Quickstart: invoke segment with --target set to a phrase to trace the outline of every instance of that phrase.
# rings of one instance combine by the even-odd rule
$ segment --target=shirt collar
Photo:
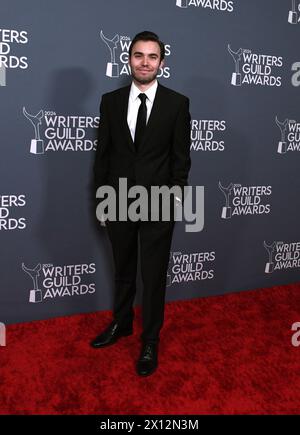
[[[147,97],[151,103],[153,103],[158,85],[158,81],[156,79],[155,81],[151,87],[144,92]],[[138,97],[138,96],[141,92],[134,82],[132,82],[129,96],[132,101],[135,101]]]

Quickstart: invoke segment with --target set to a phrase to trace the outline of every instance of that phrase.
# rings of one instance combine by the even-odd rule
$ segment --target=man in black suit
[[[94,168],[96,188],[106,185],[113,186],[118,194],[119,178],[126,178],[128,187],[139,185],[150,191],[151,186],[180,186],[181,192],[187,183],[190,166],[190,118],[188,98],[159,84],[156,78],[159,70],[164,64],[164,45],[154,33],[145,31],[137,34],[130,45],[129,56],[132,78],[131,85],[103,95],[100,107],[99,139]],[[174,226],[174,213],[168,221],[158,220],[138,221],[107,220],[106,224],[109,238],[111,242],[115,266],[115,293],[112,323],[90,343],[95,349],[113,344],[121,337],[131,335],[134,313],[133,306],[136,290],[138,235],[140,239],[141,272],[143,284],[142,315],[143,320],[142,347],[136,368],[139,375],[146,376],[154,372],[158,364],[158,352],[159,334],[163,324],[166,283],[166,278]],[[183,200],[183,196],[175,201]]]

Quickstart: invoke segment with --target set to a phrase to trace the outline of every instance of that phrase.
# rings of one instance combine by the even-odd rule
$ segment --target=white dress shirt
[[[139,97],[138,97],[141,92],[135,84],[136,83],[132,82],[130,91],[129,96],[127,116],[127,121],[133,142],[134,140],[135,132],[138,112],[141,101]],[[146,122],[148,122],[151,112],[156,93],[158,85],[157,79],[153,84],[153,85],[144,92],[147,97],[146,102],[147,111],[147,115]]]
[[[132,82],[130,91],[129,96],[127,116],[127,121],[130,131],[133,142],[134,140],[138,112],[141,101],[139,97],[138,97],[141,92],[134,82]],[[147,111],[147,115],[146,122],[148,122],[150,116],[158,85],[157,79],[152,86],[144,92],[147,97],[146,102]],[[177,202],[181,202],[181,198],[175,197]]]

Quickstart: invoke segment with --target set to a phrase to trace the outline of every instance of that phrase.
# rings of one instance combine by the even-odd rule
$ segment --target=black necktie
[[[136,125],[134,142],[135,144],[136,151],[138,151],[139,146],[141,143],[146,127],[147,112],[146,101],[147,97],[144,93],[140,93],[138,97],[140,98],[141,102],[140,106],[139,107]]]

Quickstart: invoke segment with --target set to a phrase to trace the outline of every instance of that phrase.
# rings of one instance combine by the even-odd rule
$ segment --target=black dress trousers
[[[169,221],[144,221],[140,220],[136,222],[130,221],[107,221],[107,230],[112,247],[115,269],[115,290],[113,310],[114,319],[124,328],[128,328],[132,326],[134,314],[133,307],[136,291],[136,286],[138,251],[138,243],[140,243],[141,274],[143,286],[142,307],[143,331],[141,337],[143,341],[157,343],[159,339],[159,334],[163,324],[166,286],[166,276],[168,267],[173,231],[175,223],[173,218]]]

